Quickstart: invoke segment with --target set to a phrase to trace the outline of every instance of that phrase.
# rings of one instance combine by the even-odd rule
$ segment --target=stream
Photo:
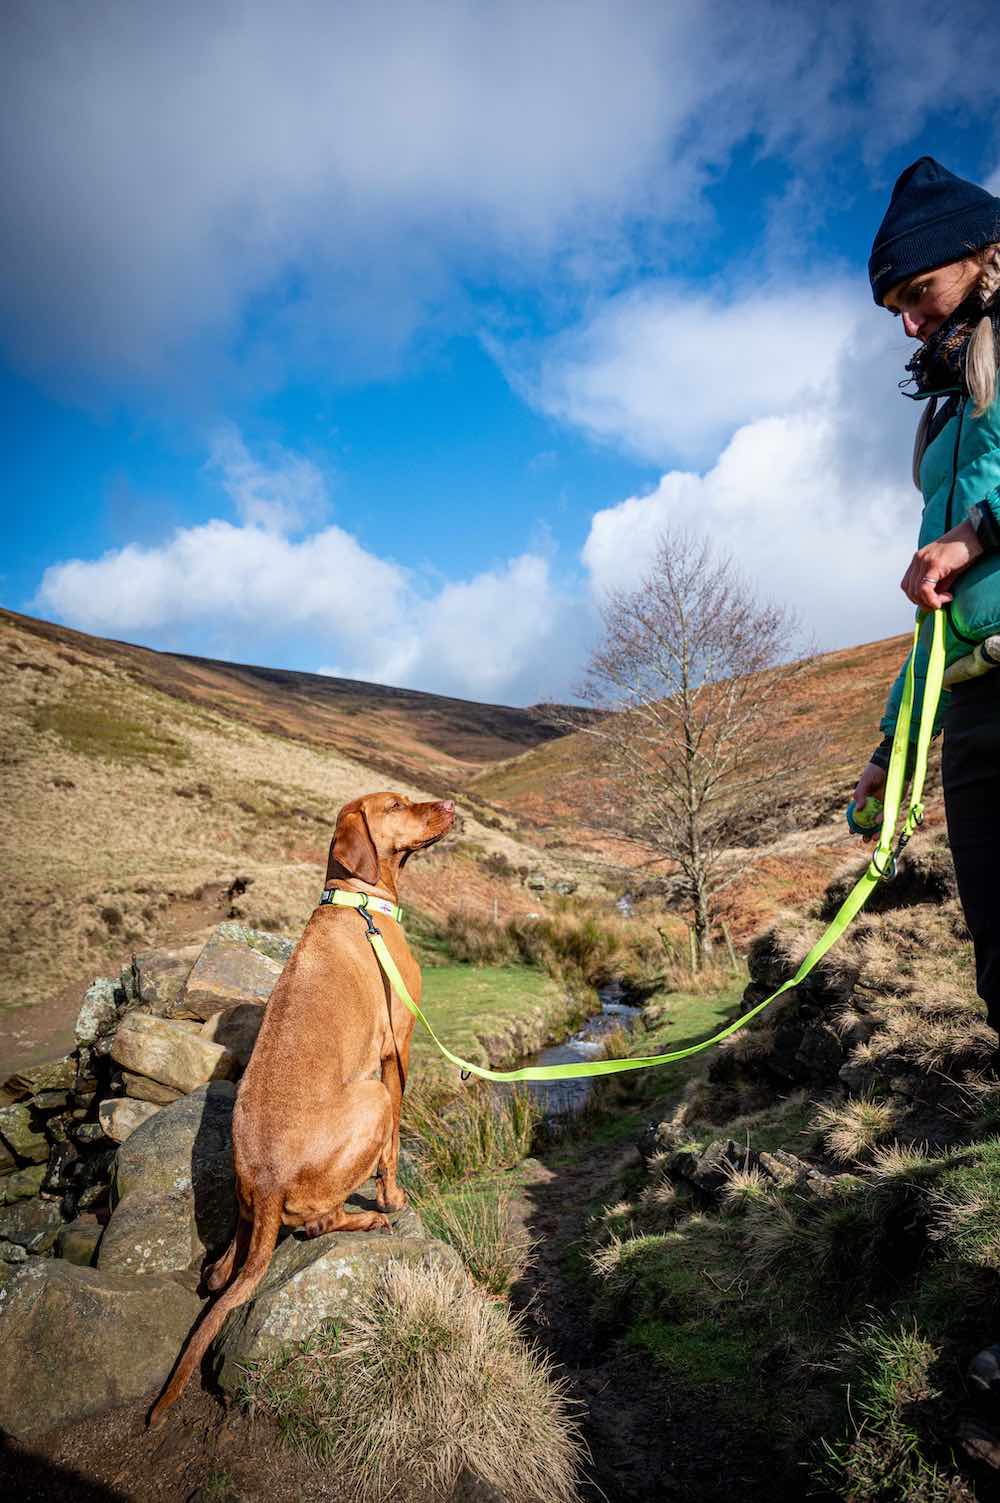
[[[523,1065],[547,1065],[589,1061],[603,1057],[603,1036],[611,1029],[619,1025],[631,1031],[642,1009],[622,1001],[623,989],[620,982],[613,981],[596,990],[602,1006],[600,1010],[587,1019],[578,1031],[562,1043],[548,1047],[523,1060]],[[527,1088],[538,1100],[546,1116],[568,1116],[582,1109],[593,1087],[593,1079],[582,1079],[547,1082],[529,1082]]]

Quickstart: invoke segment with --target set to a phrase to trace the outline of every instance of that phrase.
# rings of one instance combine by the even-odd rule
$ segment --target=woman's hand
[[[885,769],[875,763],[869,762],[864,769],[854,791],[852,798],[856,808],[860,809],[871,795],[883,800],[887,775]],[[877,827],[862,837],[866,843],[875,840],[880,832]]]
[[[916,552],[901,582],[901,589],[915,605],[929,609],[936,609],[951,601],[953,597],[950,587],[955,578],[982,554],[983,549],[970,522],[964,521],[940,538],[920,549]]]

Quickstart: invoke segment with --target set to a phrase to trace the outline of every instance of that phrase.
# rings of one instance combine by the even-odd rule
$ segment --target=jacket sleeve
[[[926,633],[922,633],[916,649],[917,654],[914,673],[914,701],[909,738],[911,744],[915,744],[918,736],[929,653],[929,647],[925,642]],[[880,724],[880,728],[886,736],[894,736],[909,659],[909,653],[891,688]],[[950,700],[950,694],[945,690],[941,695],[934,722],[933,732],[935,736],[940,732],[944,714]]]

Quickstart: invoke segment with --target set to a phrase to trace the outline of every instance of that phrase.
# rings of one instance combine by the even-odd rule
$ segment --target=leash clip
[[[367,937],[370,939],[381,935],[381,931],[376,926],[367,910],[367,895],[365,895],[365,903],[359,906],[357,910],[365,921],[367,928]]]
[[[888,852],[885,867],[880,869],[877,862],[878,850],[874,852],[871,859],[871,864],[880,880],[891,881],[896,877],[896,859],[899,852],[899,846],[895,852]]]

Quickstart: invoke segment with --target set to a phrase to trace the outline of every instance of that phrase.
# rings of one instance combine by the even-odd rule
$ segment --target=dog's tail
[[[250,1299],[267,1270],[276,1245],[281,1225],[283,1196],[278,1191],[255,1205],[249,1250],[245,1263],[233,1281],[206,1311],[190,1336],[166,1386],[149,1414],[148,1425],[155,1428],[182,1392],[230,1312]]]

